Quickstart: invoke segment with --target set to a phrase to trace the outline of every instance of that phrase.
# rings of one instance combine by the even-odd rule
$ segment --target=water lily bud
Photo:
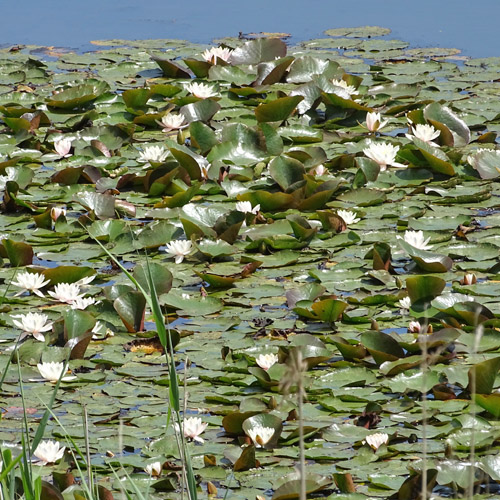
[[[476,283],[477,282],[477,278],[475,274],[473,273],[468,273],[464,275],[464,276],[460,281],[461,284],[464,285],[471,285]]]

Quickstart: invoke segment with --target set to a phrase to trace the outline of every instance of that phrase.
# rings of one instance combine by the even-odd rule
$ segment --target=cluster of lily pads
[[[114,490],[152,487],[159,498],[179,492],[181,457],[172,437],[181,434],[180,426],[167,426],[166,388],[171,382],[145,296],[129,282],[110,254],[148,291],[151,277],[167,322],[186,409],[182,424],[200,489],[212,496],[294,498],[300,493],[299,442],[305,449],[308,495],[358,498],[416,498],[421,487],[448,497],[476,491],[479,499],[495,493],[500,476],[496,452],[500,427],[498,311],[500,155],[497,59],[459,61],[449,49],[407,49],[406,42],[381,39],[387,29],[329,30],[328,37],[290,48],[279,38],[223,39],[212,49],[179,41],[101,42],[111,47],[85,55],[36,49],[0,51],[0,186],[3,195],[0,228],[3,362],[1,440],[16,446],[20,427],[17,409],[27,402],[26,416],[34,426],[55,384],[60,384],[55,410],[61,425],[51,420],[45,433],[58,441],[43,441],[33,453],[47,478],[46,490],[69,498],[81,491],[68,438],[87,445],[100,486],[110,495]],[[82,432],[81,405],[87,408],[90,433]],[[37,391],[26,391],[25,403],[18,396],[19,384]],[[292,368],[298,355],[304,364],[298,375]],[[293,395],[299,385],[305,388],[304,402]]]

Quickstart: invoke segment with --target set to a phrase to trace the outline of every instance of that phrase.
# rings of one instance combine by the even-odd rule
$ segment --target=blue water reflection
[[[30,44],[64,46],[82,50],[93,49],[90,40],[115,38],[132,39],[161,38],[181,38],[196,42],[207,43],[214,38],[224,36],[237,36],[239,32],[287,32],[293,35],[292,42],[320,37],[326,28],[377,25],[392,28],[392,36],[410,42],[413,47],[455,47],[461,49],[463,54],[474,57],[500,56],[500,50],[496,41],[500,8],[500,0],[486,0],[474,4],[468,0],[420,0],[412,2],[397,0],[353,0],[349,1],[321,0],[254,0],[244,3],[231,0],[192,0],[188,2],[177,0],[89,0],[85,2],[62,0],[25,0],[22,4],[18,2],[3,2],[0,35],[0,45]]]

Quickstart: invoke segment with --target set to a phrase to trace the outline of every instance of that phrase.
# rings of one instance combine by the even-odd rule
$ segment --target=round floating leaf
[[[404,357],[404,352],[395,339],[389,335],[378,331],[370,331],[362,333],[361,340],[362,343],[373,357],[378,366],[387,361],[394,361]]]
[[[142,293],[137,291],[130,291],[121,295],[113,301],[113,305],[120,318],[127,329],[128,332],[133,333],[144,330],[144,319],[146,303],[146,300]]]
[[[406,279],[406,285],[408,293],[412,303],[420,301],[425,302],[429,302],[441,294],[446,285],[446,281],[436,276],[411,276]]]
[[[234,50],[231,56],[231,63],[235,65],[251,65],[258,64],[262,62],[271,61],[285,56],[287,49],[286,44],[278,38],[259,38],[257,39],[245,42],[242,46]]]
[[[173,275],[165,266],[155,262],[139,263],[134,269],[133,274],[134,277],[145,291],[149,294],[153,293],[149,289],[150,276],[154,285],[155,293],[158,295],[169,292],[172,287]]]
[[[362,27],[348,28],[339,28],[331,29],[324,31],[325,34],[334,37],[343,37],[364,38],[368,38],[390,34],[391,30],[388,28],[376,26],[360,26]]]
[[[88,276],[92,276],[95,272],[92,268],[84,266],[57,266],[57,267],[46,269],[42,271],[42,273],[46,279],[50,280],[50,285],[53,286],[62,283],[74,283]]]
[[[215,114],[220,109],[220,105],[216,101],[209,99],[204,99],[199,101],[185,105],[180,108],[179,113],[183,115],[188,123],[199,121],[204,122],[208,122]]]
[[[443,273],[449,271],[453,265],[453,260],[446,256],[423,250],[418,249],[407,243],[403,239],[399,239],[398,241],[401,247],[407,252],[417,265],[420,268],[425,271],[435,273]]]
[[[448,159],[444,153],[438,148],[434,147],[423,141],[417,138],[413,140],[414,145],[418,147],[419,150],[427,161],[429,166],[435,171],[439,173],[451,176],[455,174],[455,171],[453,165],[447,161]]]
[[[475,394],[474,400],[477,404],[486,410],[496,418],[500,418],[500,394]],[[497,463],[495,470],[499,471],[498,470],[498,465]]]
[[[185,78],[190,79],[191,75],[174,62],[170,60],[154,56],[152,56],[152,60],[156,62],[163,72],[164,76],[171,78],[179,78],[183,79]]]
[[[242,435],[244,431],[242,425],[248,418],[260,413],[260,411],[248,411],[242,412],[238,411],[236,412],[232,412],[225,415],[222,421],[222,425],[227,433],[233,435]]]
[[[284,155],[280,155],[272,160],[269,165],[269,171],[271,176],[285,192],[291,185],[303,180],[305,172],[303,164],[299,161]]]
[[[96,321],[94,317],[87,312],[76,309],[68,309],[63,312],[64,326],[64,337],[66,341],[78,338],[85,334],[90,332],[95,325]]]
[[[299,499],[301,494],[301,482],[299,473],[292,473],[280,480],[283,484],[276,489],[271,500],[290,500]],[[308,472],[306,475],[306,495],[309,495],[324,488],[328,485],[332,483],[332,480],[318,474]]]
[[[55,108],[68,109],[72,109],[80,107],[95,100],[100,95],[104,93],[109,87],[104,81],[97,81],[94,83],[87,83],[73,86],[65,89],[49,97],[46,101],[47,105]]]
[[[266,104],[260,104],[255,110],[255,116],[259,122],[281,122],[285,120],[290,116],[297,106],[304,98],[301,96],[290,96],[286,97],[282,97],[274,100]]]
[[[348,304],[343,301],[331,299],[326,299],[315,302],[312,306],[312,309],[319,319],[328,323],[332,323],[338,320],[346,308]]]
[[[138,89],[129,89],[123,92],[122,96],[125,103],[129,108],[135,109],[139,109],[144,107],[149,99],[151,95],[151,91],[146,88],[140,88]]]
[[[431,120],[442,123],[448,127],[452,134],[454,139],[454,146],[459,147],[466,145],[470,142],[470,131],[466,123],[461,119],[449,108],[437,102],[430,103],[424,109],[424,115],[427,120]]]
[[[500,357],[489,359],[474,365],[470,368],[468,373],[469,381],[468,389],[470,392],[474,392],[478,394],[490,394],[492,392],[497,374],[500,369]]]
[[[16,241],[9,239],[3,239],[2,243],[11,264],[14,267],[24,266],[31,265],[33,261],[34,254],[32,246],[24,242]]]

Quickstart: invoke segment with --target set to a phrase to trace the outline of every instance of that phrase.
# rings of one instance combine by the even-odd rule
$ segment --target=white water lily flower
[[[162,146],[146,146],[144,150],[140,152],[139,156],[138,161],[142,163],[146,163],[151,161],[158,162],[164,162],[169,152]]]
[[[400,308],[405,309],[410,309],[411,305],[411,301],[410,297],[407,296],[399,300],[397,304],[398,304]]]
[[[54,148],[61,158],[62,157],[67,157],[71,156],[70,152],[72,144],[72,140],[68,138],[63,138],[54,141]]]
[[[43,363],[38,363],[37,367],[40,374],[43,378],[51,382],[57,382],[62,374],[66,372],[66,364],[61,362],[45,362]],[[76,377],[72,376],[62,377],[62,381],[68,381],[76,379]]]
[[[337,214],[343,219],[346,224],[347,225],[354,224],[360,221],[361,219],[356,217],[356,213],[353,212],[348,210],[337,210]]]
[[[246,432],[253,442],[256,448],[263,447],[270,441],[276,431],[270,427],[256,426],[247,430]]]
[[[411,321],[408,326],[408,331],[411,333],[418,333],[421,331],[422,327],[422,326],[419,321]]]
[[[160,122],[156,122],[163,127],[162,130],[164,132],[169,132],[173,130],[179,130],[184,128],[188,126],[188,125],[184,116],[180,114],[170,113],[163,116]]]
[[[36,449],[32,454],[39,460],[35,462],[38,465],[44,465],[55,462],[62,458],[64,454],[65,448],[60,446],[59,442],[49,440],[45,441],[41,441],[38,445]]]
[[[366,128],[371,132],[375,132],[381,130],[388,122],[388,120],[382,121],[381,116],[381,114],[377,112],[368,112],[366,118]]]
[[[467,156],[467,161],[474,169],[478,171],[483,179],[492,179],[497,177],[500,173],[500,150],[484,148],[478,148],[475,152]],[[494,169],[485,169],[485,165],[490,165],[494,166]]]
[[[79,296],[71,302],[71,307],[72,309],[76,309],[83,310],[87,308],[87,307],[96,303],[95,299],[91,297],[87,297]]]
[[[204,431],[209,424],[202,422],[201,418],[197,417],[190,417],[183,420],[182,427],[184,436],[192,439],[197,442],[202,443],[205,441],[199,437]]]
[[[258,366],[264,370],[266,371],[270,369],[274,364],[278,362],[278,356],[275,354],[260,354],[255,360]]]
[[[433,246],[428,244],[431,238],[424,239],[424,235],[422,230],[418,231],[406,230],[404,234],[404,241],[409,244],[415,248],[422,250],[430,250]]]
[[[189,240],[175,240],[166,244],[166,250],[168,255],[175,258],[175,263],[178,264],[182,262],[186,256],[190,254],[192,250],[192,242]]]
[[[238,211],[245,213],[251,213],[257,215],[260,209],[260,204],[255,205],[255,207],[252,207],[252,205],[250,201],[242,201],[236,203],[235,208]]]
[[[409,123],[409,132],[412,132],[412,134],[407,133],[406,136],[409,140],[413,140],[416,138],[434,146],[438,146],[436,143],[432,142],[435,139],[440,135],[440,131],[435,129],[432,125],[424,124],[413,124]]]
[[[386,170],[387,166],[391,166],[403,168],[406,168],[406,166],[395,161],[397,153],[399,150],[399,146],[395,146],[387,142],[377,142],[379,143],[371,142],[367,148],[363,149],[363,153],[369,158],[373,160],[379,164],[381,172],[382,171]]]
[[[30,313],[13,316],[13,318],[19,318],[21,321],[13,320],[14,325],[19,328],[22,329],[25,334],[24,337],[28,334],[32,334],[37,340],[42,341],[46,340],[43,333],[52,329],[52,323],[47,321],[49,320],[48,316],[44,314],[36,313],[28,312]]]
[[[76,284],[81,287],[85,287],[88,285],[95,279],[96,275],[95,274],[93,275],[87,276],[75,282],[75,284]]]
[[[25,292],[32,292],[40,297],[44,297],[43,293],[39,289],[46,285],[51,281],[49,280],[44,280],[45,276],[39,273],[32,273],[25,271],[17,274],[16,278],[17,280],[16,282],[12,282],[11,285],[15,286],[22,289],[14,296],[18,296]]]
[[[55,286],[53,291],[48,291],[48,294],[56,300],[63,303],[72,304],[78,299],[84,297],[81,295],[80,286],[76,283],[60,283]]]
[[[196,97],[203,99],[218,96],[218,93],[213,86],[202,83],[193,82],[185,85],[185,89]]]
[[[7,167],[5,170],[6,175],[1,175],[0,178],[0,190],[1,190],[5,189],[6,185],[7,182],[15,180],[16,176],[16,172],[15,168],[11,167]]]
[[[376,451],[380,446],[384,444],[388,444],[389,440],[389,438],[388,434],[384,433],[373,433],[375,434],[368,435],[365,440],[365,441],[372,449]]]
[[[220,59],[228,63],[233,52],[234,51],[230,49],[225,47],[213,47],[206,50],[202,53],[202,57],[208,62],[213,64],[217,64],[217,59]]]
[[[151,476],[157,477],[161,475],[162,469],[162,463],[159,461],[157,461],[147,465],[143,470]]]
[[[333,92],[340,97],[344,99],[350,99],[352,94],[355,94],[357,91],[357,89],[343,80],[332,79],[332,83],[336,88]]]
[[[65,208],[57,207],[52,207],[50,213],[50,215],[53,221],[55,222],[61,216],[66,216],[67,211],[66,210]]]
[[[328,171],[328,169],[321,164],[310,170],[312,171],[309,172],[309,173],[316,176],[321,176],[327,173]]]

